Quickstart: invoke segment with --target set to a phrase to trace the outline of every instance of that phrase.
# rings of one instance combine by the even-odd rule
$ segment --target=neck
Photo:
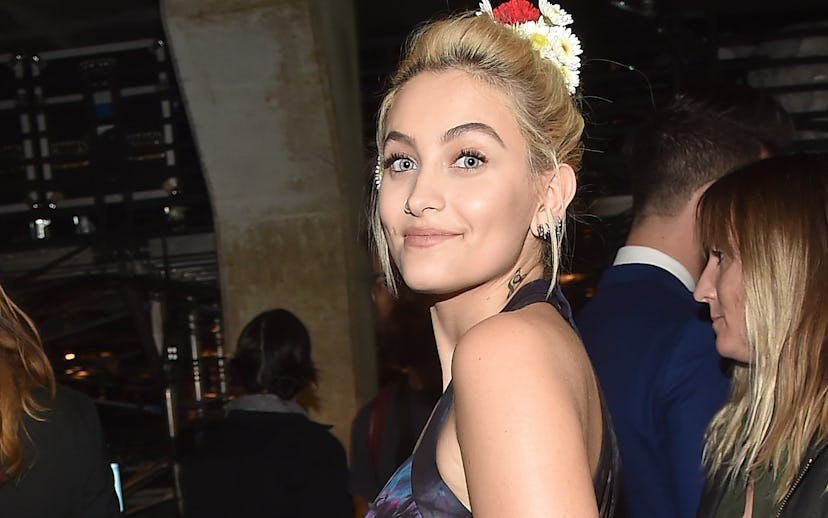
[[[480,322],[500,312],[514,293],[527,284],[542,277],[543,267],[540,263],[528,268],[524,267],[520,270],[524,276],[521,282],[511,290],[509,282],[513,280],[514,272],[488,283],[442,297],[435,301],[430,309],[432,323],[443,375],[443,386],[446,387],[451,378],[451,363],[455,347],[465,333]]]
[[[650,215],[642,218],[634,223],[626,241],[626,245],[644,246],[656,249],[674,258],[686,268],[697,282],[699,278],[704,264],[703,255],[696,236],[695,217],[695,202],[692,207],[687,207],[675,215],[666,216],[662,215]]]

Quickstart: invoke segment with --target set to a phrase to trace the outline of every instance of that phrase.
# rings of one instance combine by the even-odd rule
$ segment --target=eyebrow
[[[470,122],[451,128],[445,132],[441,140],[443,144],[457,138],[466,133],[478,131],[488,135],[498,142],[501,146],[505,148],[505,144],[499,135],[493,128],[486,124],[478,122]],[[415,138],[395,130],[391,130],[385,138],[384,144],[390,141],[394,141],[401,142],[412,147],[415,145]]]
[[[390,141],[398,141],[413,147],[415,142],[413,137],[407,135],[397,131],[392,130],[387,134],[383,143],[384,145]]]
[[[442,138],[442,142],[447,142],[453,139],[457,138],[466,133],[475,131],[484,133],[488,135],[498,142],[501,146],[505,148],[505,144],[499,135],[493,128],[486,124],[478,122],[470,122],[451,128],[445,132]]]

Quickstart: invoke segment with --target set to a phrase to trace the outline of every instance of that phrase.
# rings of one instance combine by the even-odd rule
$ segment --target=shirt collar
[[[225,404],[225,411],[238,410],[277,413],[295,413],[302,414],[307,416],[305,409],[294,400],[284,400],[273,394],[247,394],[239,397]]]
[[[696,281],[687,269],[678,261],[672,257],[654,248],[643,246],[622,246],[617,253],[613,265],[638,264],[645,264],[658,267],[668,272],[678,279],[690,292],[694,291],[696,285]]]

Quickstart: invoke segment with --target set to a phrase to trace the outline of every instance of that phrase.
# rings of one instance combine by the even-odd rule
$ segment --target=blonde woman
[[[119,505],[109,464],[107,460],[97,411],[89,398],[75,391],[56,385],[52,368],[42,348],[38,332],[33,322],[0,287],[0,515],[11,517],[66,518],[96,518],[120,516]]]
[[[432,23],[415,33],[380,109],[377,132],[378,162],[373,210],[373,233],[389,287],[394,290],[397,271],[408,288],[431,297],[431,318],[441,365],[444,391],[411,457],[397,470],[370,508],[368,516],[455,517],[610,516],[614,504],[616,452],[610,424],[590,362],[576,333],[570,328],[568,306],[555,285],[564,217],[576,190],[575,170],[580,166],[583,120],[576,101],[579,43],[568,28],[572,18],[558,6],[541,0],[537,8],[525,0],[511,0],[494,8],[485,0],[477,13],[467,13]]]
[[[695,292],[697,300],[709,303],[719,354],[735,361],[730,398],[707,429],[704,459],[708,477],[699,512],[699,517],[828,517],[828,455],[824,454],[828,435],[828,155],[800,154],[767,159],[740,169],[714,183],[702,196],[698,212],[700,239],[710,256]]]

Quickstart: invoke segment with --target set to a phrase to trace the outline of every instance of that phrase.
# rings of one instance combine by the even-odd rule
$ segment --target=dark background
[[[156,352],[148,321],[152,300],[163,301],[169,314],[161,331],[167,343],[181,344],[180,355],[189,361],[187,346],[195,340],[205,358],[221,357],[216,255],[209,243],[214,232],[209,199],[165,44],[157,0],[0,1],[0,280],[42,328],[48,352],[61,382],[72,384],[97,398],[114,457],[122,462],[129,483],[128,500],[132,515],[156,516],[171,500],[169,456],[163,393],[173,380],[181,380],[181,398],[192,401],[192,372]],[[580,0],[561,3],[572,15],[584,50],[582,76],[586,151],[575,223],[569,227],[571,253],[563,285],[576,308],[588,297],[600,271],[623,240],[630,221],[627,173],[618,155],[623,136],[652,113],[655,106],[681,87],[707,77],[747,84],[758,71],[784,71],[796,64],[813,68],[811,80],[764,87],[779,98],[795,95],[812,101],[793,115],[800,137],[795,146],[808,150],[828,149],[828,2],[821,0],[752,1],[748,0]],[[357,0],[365,156],[371,155],[373,122],[384,79],[396,64],[405,35],[422,21],[456,10],[477,8],[476,0]],[[776,43],[821,38],[822,50],[807,58],[792,43],[784,53]],[[203,366],[208,399],[223,391],[215,362]],[[43,156],[38,148],[41,138],[49,139],[50,156]],[[187,418],[205,409],[183,406]],[[121,92],[113,98],[95,96],[100,91]],[[85,205],[67,204],[68,199],[88,199]],[[21,129],[22,116],[29,116],[29,130]],[[34,149],[25,151],[26,138]]]

